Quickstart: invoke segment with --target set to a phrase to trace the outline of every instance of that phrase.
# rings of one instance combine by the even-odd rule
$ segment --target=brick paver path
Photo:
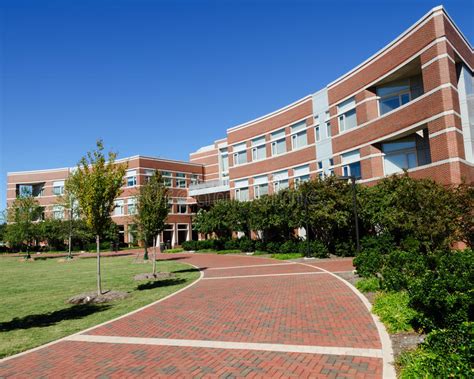
[[[306,378],[369,378],[394,377],[391,347],[387,334],[379,322],[370,314],[368,301],[349,284],[332,273],[352,270],[352,260],[287,262],[257,257],[202,254],[161,254],[160,259],[171,259],[189,263],[201,269],[201,279],[178,293],[133,313],[34,350],[0,361],[0,377],[82,377],[86,378],[133,377],[279,378],[283,377]]]

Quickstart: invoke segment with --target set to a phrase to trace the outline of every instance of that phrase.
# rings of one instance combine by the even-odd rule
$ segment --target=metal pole
[[[73,204],[71,196],[69,194],[70,202],[70,206],[69,225],[69,229],[68,248],[68,259],[71,259],[72,257],[72,225],[73,211],[72,206],[73,208]]]
[[[359,234],[358,215],[357,209],[356,188],[356,179],[353,175],[351,178],[352,188],[353,206],[354,218],[355,222],[356,242],[356,246],[357,256],[360,252],[360,238]]]

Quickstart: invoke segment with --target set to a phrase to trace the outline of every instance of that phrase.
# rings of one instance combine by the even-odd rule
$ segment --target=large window
[[[176,173],[176,187],[179,188],[186,188],[186,177],[185,173]]]
[[[341,103],[337,106],[339,117],[338,115],[339,124],[339,128],[340,132],[346,131],[356,127],[357,123],[355,103],[355,98],[351,98]]]
[[[246,142],[235,145],[234,145],[233,149],[234,155],[233,153],[234,161],[234,166],[235,166],[247,163],[247,159]]]
[[[260,197],[268,194],[268,177],[265,175],[257,177],[254,178],[254,198],[260,198]]]
[[[227,149],[221,149],[220,152],[220,163],[221,173],[223,174],[227,173],[229,168],[228,151]]]
[[[283,128],[282,130],[275,132],[271,134],[271,141],[272,139],[271,146],[272,156],[274,156],[282,154],[286,152],[286,146],[285,131]]]
[[[299,123],[292,126],[291,129],[291,136],[292,148],[293,150],[301,148],[307,146],[307,141],[306,122],[304,121]]]
[[[126,185],[127,187],[131,187],[136,186],[137,182],[137,174],[136,170],[128,170],[126,173]]]
[[[124,214],[124,200],[116,200],[114,203],[115,205],[113,214],[116,216],[120,216]]]
[[[52,215],[53,219],[61,220],[64,219],[64,207],[59,205],[55,205],[54,207],[53,205],[53,210]]]
[[[59,196],[64,194],[64,187],[65,181],[54,181],[53,184],[53,194]]]
[[[332,132],[330,120],[330,116],[329,112],[326,112],[326,118],[325,125],[326,133],[326,137],[329,138],[332,136]]]
[[[288,170],[283,170],[285,171],[281,171],[273,173],[273,189],[275,193],[279,191],[289,187],[288,174]]]
[[[298,167],[294,168],[294,175],[293,173],[294,179],[295,187],[298,187],[299,184],[306,181],[309,181],[310,177],[309,172],[309,165],[305,165]]]
[[[186,214],[187,212],[187,208],[186,199],[179,199],[177,200],[176,213],[181,214]]]
[[[418,166],[416,146],[416,142],[414,137],[407,138],[382,144],[382,150],[385,155],[384,160],[385,175],[388,175]]]
[[[415,76],[410,78],[401,80],[394,81],[384,85],[378,86],[376,91],[379,98],[379,107],[380,115],[387,113],[409,102],[423,93],[422,76]]]
[[[144,175],[144,179],[145,183],[147,183],[149,182],[151,177],[154,175],[155,171],[156,170],[150,169],[145,169]]]
[[[161,173],[164,185],[167,187],[172,187],[172,173],[167,171],[162,171]]]
[[[235,188],[235,199],[241,201],[248,201],[249,199],[249,195],[248,180],[238,180],[234,182]]]
[[[252,140],[252,161],[256,161],[261,160],[266,158],[266,152],[265,137],[262,137]]]
[[[136,214],[137,211],[136,206],[136,199],[134,198],[129,198],[127,202],[128,206],[128,213],[129,215],[133,215]]]
[[[191,181],[190,179],[191,184],[193,184],[194,185],[199,183],[199,175],[197,174],[192,174],[191,177]]]
[[[341,158],[343,166],[343,176],[353,176],[357,179],[361,179],[360,153],[358,149],[353,151],[342,154]]]
[[[22,197],[42,197],[44,194],[44,183],[40,183],[36,184],[21,184],[17,185],[17,196]]]

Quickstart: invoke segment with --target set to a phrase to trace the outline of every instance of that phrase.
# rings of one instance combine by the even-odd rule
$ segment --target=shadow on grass
[[[192,268],[177,270],[171,272],[175,273],[186,273],[197,272],[208,269],[206,268],[208,267],[203,267],[199,268]]]
[[[137,286],[136,289],[140,291],[169,286],[181,284],[185,282],[187,280],[183,279],[165,279],[161,280],[151,281]]]
[[[171,261],[185,259],[189,257],[169,257],[171,258],[161,259],[162,258],[158,259],[157,258],[157,262],[164,261]]]
[[[78,305],[75,305],[71,307],[47,313],[26,316],[19,318],[15,318],[10,321],[0,323],[0,332],[5,332],[20,329],[27,329],[35,327],[47,327],[58,323],[65,320],[81,319],[95,313],[104,311],[110,308],[110,305],[82,304]]]

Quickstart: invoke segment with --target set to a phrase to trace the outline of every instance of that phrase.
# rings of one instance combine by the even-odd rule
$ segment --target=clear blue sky
[[[439,1],[207,1],[96,0],[92,1],[0,0],[1,63],[0,210],[5,206],[6,172],[13,171],[71,166],[100,138],[121,157],[140,154],[187,160],[189,152],[225,136],[225,129],[281,107],[321,88],[377,51],[416,21]],[[474,40],[474,0],[443,2],[452,17],[470,41]]]

